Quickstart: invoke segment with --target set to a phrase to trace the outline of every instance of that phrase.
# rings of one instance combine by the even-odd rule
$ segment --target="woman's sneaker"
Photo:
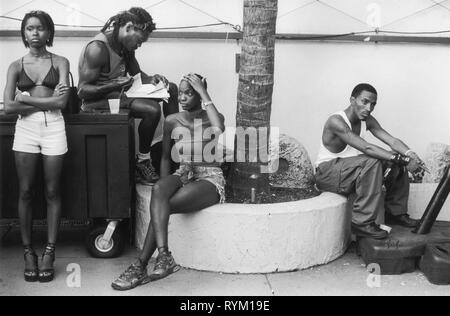
[[[147,273],[147,269],[139,259],[137,262],[132,264],[122,275],[112,283],[112,288],[119,291],[124,291],[133,289],[138,286],[146,284],[150,282],[149,277]]]
[[[156,263],[153,271],[150,275],[149,277],[151,281],[155,281],[167,277],[167,276],[180,270],[180,266],[176,264],[176,263],[170,252],[166,251],[159,253],[159,254],[156,260]]]

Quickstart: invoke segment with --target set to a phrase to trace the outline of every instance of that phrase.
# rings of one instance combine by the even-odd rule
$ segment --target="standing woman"
[[[225,130],[223,115],[218,112],[207,91],[206,81],[200,76],[195,74],[189,74],[183,78],[180,84],[178,100],[184,111],[168,116],[164,124],[163,149],[161,165],[161,179],[154,185],[150,208],[151,220],[144,247],[137,261],[130,266],[119,278],[112,283],[112,287],[117,290],[129,290],[149,282],[161,279],[177,271],[178,267],[168,249],[168,227],[170,214],[191,213],[225,201],[225,180],[221,168],[222,154],[207,149],[217,149],[218,138]],[[147,272],[147,266],[151,257],[157,249],[158,254],[153,272],[149,276]],[[178,154],[172,160],[180,160],[180,167],[174,174],[170,174],[171,156],[174,152]],[[174,139],[176,152],[172,150],[172,141]]]
[[[24,277],[27,282],[51,282],[54,278],[54,271],[55,249],[61,213],[60,179],[64,155],[67,151],[67,144],[64,120],[61,111],[65,107],[68,100],[69,72],[69,63],[66,58],[50,53],[46,48],[52,46],[55,32],[54,24],[50,16],[42,11],[33,11],[25,15],[21,25],[21,32],[23,43],[29,50],[28,54],[11,64],[8,70],[6,87],[4,94],[5,113],[18,115],[13,148],[19,182],[19,196],[18,207],[24,252],[25,268]],[[43,254],[40,268],[38,268],[38,258],[32,246],[32,207],[33,185],[41,154],[42,156],[45,184],[45,192],[47,204],[48,243]]]

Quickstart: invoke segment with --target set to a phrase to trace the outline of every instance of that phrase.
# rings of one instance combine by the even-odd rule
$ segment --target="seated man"
[[[82,100],[82,110],[87,112],[102,109],[108,109],[108,99],[117,99],[122,96],[121,108],[128,108],[133,117],[142,119],[139,128],[139,154],[137,155],[136,174],[137,181],[146,184],[155,182],[159,179],[151,160],[150,152],[152,140],[161,117],[161,107],[156,99],[130,99],[123,96],[122,92],[132,86],[132,78],[127,76],[127,72],[131,77],[141,72],[143,83],[155,84],[162,80],[168,87],[170,96],[168,102],[163,104],[163,111],[165,116],[178,112],[178,91],[176,85],[168,82],[166,78],[159,75],[149,76],[143,73],[135,56],[135,52],[143,43],[147,41],[150,34],[155,28],[152,18],[148,12],[141,8],[133,8],[120,13],[109,20],[99,34],[86,45],[81,54],[79,64],[79,96]]]
[[[395,224],[413,228],[417,225],[417,221],[410,219],[407,213],[407,205],[409,193],[409,182],[408,171],[415,171],[424,167],[422,160],[402,141],[392,136],[382,128],[376,119],[371,115],[377,102],[377,91],[369,84],[360,84],[354,88],[350,100],[350,106],[346,109],[333,115],[327,120],[323,132],[321,146],[316,164],[316,181],[319,189],[345,195],[356,194],[353,209],[352,230],[357,236],[383,239],[387,237],[388,233],[380,228],[375,222],[380,212],[386,211],[386,219],[388,224]],[[391,148],[393,152],[367,142],[364,138],[366,131],[370,131],[373,135]],[[383,193],[383,185],[384,181],[387,193]]]

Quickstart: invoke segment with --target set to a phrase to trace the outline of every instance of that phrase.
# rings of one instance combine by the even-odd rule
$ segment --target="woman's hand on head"
[[[205,88],[204,78],[203,80],[198,76],[192,73],[185,76],[184,75],[184,79],[188,81],[188,82],[197,93],[203,98],[206,93],[207,95],[206,86]]]

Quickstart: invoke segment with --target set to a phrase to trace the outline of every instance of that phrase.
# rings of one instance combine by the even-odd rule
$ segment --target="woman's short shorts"
[[[13,151],[34,154],[41,154],[47,156],[57,156],[64,155],[68,150],[64,118],[59,111],[45,113],[47,114],[45,119],[43,112],[36,113],[25,117],[20,117],[17,121],[13,147]]]
[[[223,173],[222,169],[218,167],[197,166],[190,164],[181,164],[180,168],[173,174],[179,176],[184,186],[188,183],[203,180],[208,181],[214,185],[220,197],[220,203],[225,203],[225,188],[226,182]]]

